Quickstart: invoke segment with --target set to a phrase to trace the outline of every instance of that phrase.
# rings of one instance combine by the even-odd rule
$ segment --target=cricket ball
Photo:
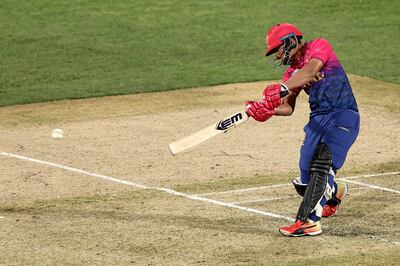
[[[62,129],[57,128],[53,130],[52,133],[52,137],[56,139],[60,139],[63,138],[64,133]]]

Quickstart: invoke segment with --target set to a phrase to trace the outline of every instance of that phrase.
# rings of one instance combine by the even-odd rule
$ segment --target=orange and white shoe
[[[312,236],[321,234],[322,232],[320,221],[315,222],[311,220],[308,219],[307,221],[302,221],[298,220],[292,225],[287,227],[283,227],[279,229],[279,232],[285,236],[299,237],[300,236]]]
[[[331,217],[336,214],[339,206],[344,196],[347,195],[348,191],[348,187],[346,183],[342,182],[338,181],[340,182],[336,182],[338,189],[333,198],[329,200],[323,208],[322,214],[323,215],[321,216],[326,218]]]

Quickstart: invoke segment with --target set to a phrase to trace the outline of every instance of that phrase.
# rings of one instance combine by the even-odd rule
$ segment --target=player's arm
[[[263,98],[269,108],[275,108],[281,105],[284,98],[289,95],[289,92],[303,87],[313,81],[318,76],[319,72],[323,66],[323,62],[319,59],[315,58],[312,58],[307,65],[306,65],[295,73],[297,74],[292,76],[282,84],[272,84],[267,86],[263,93]]]
[[[274,115],[283,116],[289,116],[294,112],[296,100],[299,93],[298,88],[301,88],[314,80],[323,66],[322,61],[316,58],[312,58],[306,66],[297,71],[296,75],[292,75],[284,84],[274,84],[267,86],[263,93],[263,98],[261,101],[257,102],[250,101],[246,102],[247,108],[247,113],[257,121],[264,122]]]
[[[291,90],[288,96],[284,98],[279,106],[275,108],[269,108],[266,102],[262,100],[262,101],[246,101],[247,109],[247,114],[252,117],[256,120],[260,122],[264,122],[270,118],[275,115],[280,116],[291,116],[294,111],[297,97],[301,90]]]
[[[292,115],[295,109],[296,100],[298,95],[299,95],[300,91],[296,90],[290,90],[288,96],[282,99],[282,104],[275,108],[275,115],[280,116],[288,116]]]
[[[323,66],[323,62],[319,59],[315,58],[312,58],[307,65],[306,65],[298,71],[297,71],[296,75],[291,76],[283,85],[285,85],[289,90],[290,91],[294,89],[295,88],[300,88],[314,80],[315,78],[318,74]]]
[[[288,116],[292,115],[295,109],[296,99],[301,90],[295,89],[296,88],[300,88],[306,86],[311,82],[316,80],[315,79],[324,64],[318,59],[312,58],[308,64],[303,68],[297,71],[296,75],[292,75],[284,84],[288,87],[289,91],[288,96],[282,99],[282,104],[278,106],[275,110],[275,115],[282,116]]]

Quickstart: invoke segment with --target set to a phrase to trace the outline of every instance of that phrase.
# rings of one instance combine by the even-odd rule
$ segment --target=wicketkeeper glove
[[[266,87],[263,92],[263,99],[269,109],[272,109],[278,107],[281,103],[281,99],[289,94],[289,90],[287,86],[283,84],[271,84]]]
[[[274,115],[275,115],[275,111],[274,109],[270,109],[265,102],[261,101],[246,101],[247,110],[247,114],[252,117],[257,121],[260,122],[264,122],[270,118]]]

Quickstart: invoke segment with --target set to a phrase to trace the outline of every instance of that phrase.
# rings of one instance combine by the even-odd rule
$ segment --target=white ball
[[[63,137],[64,133],[62,129],[59,129],[57,128],[53,130],[52,133],[52,137],[58,139],[64,138]]]

